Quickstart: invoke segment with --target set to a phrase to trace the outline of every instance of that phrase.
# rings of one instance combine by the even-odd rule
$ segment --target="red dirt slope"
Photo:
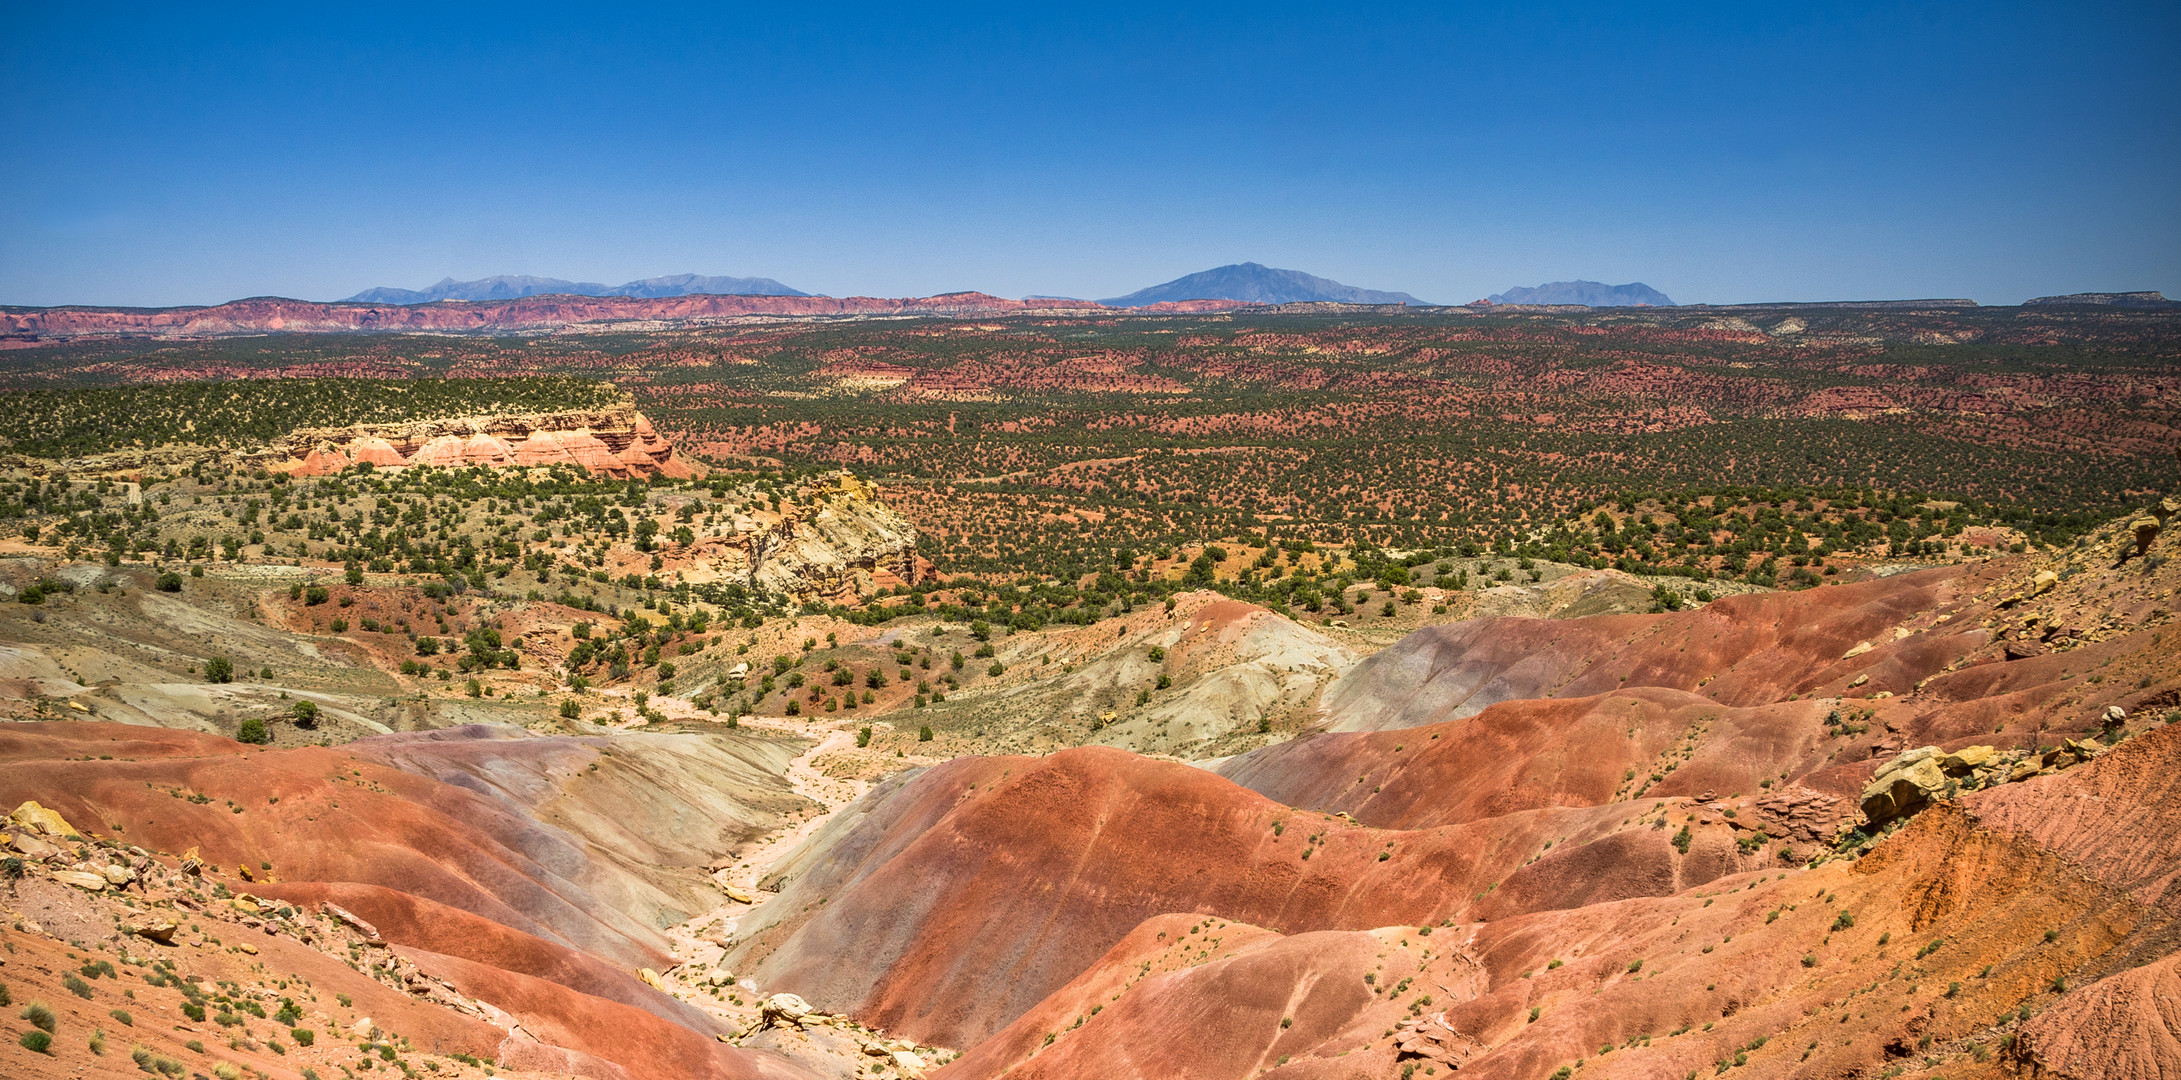
[[[1082,748],[1042,758],[957,759],[880,792],[862,816],[845,818],[815,844],[821,854],[796,871],[730,960],[769,990],[786,990],[928,1044],[968,1046],[991,1034],[1082,970],[1145,919],[1166,912],[1202,912],[1291,932],[1438,921],[1461,913],[1555,839],[1574,837],[1570,850],[1607,837],[1635,871],[1600,875],[1568,894],[1604,898],[1670,891],[1771,860],[1769,852],[1740,854],[1725,828],[1708,829],[1686,856],[1670,847],[1670,834],[1631,823],[1629,808],[1584,808],[1510,817],[1491,826],[1391,832],[1291,810],[1208,773],[1107,748]],[[1536,902],[1560,903],[1564,898],[1539,889]]]
[[[1358,665],[1328,695],[1329,730],[1348,731],[1410,727],[1468,716],[1501,701],[1547,697],[1583,697],[1630,687],[1653,686],[1696,692],[1722,705],[1753,706],[1803,695],[1843,693],[1859,674],[1870,676],[1858,693],[1904,692],[1987,640],[1974,622],[1936,620],[1960,607],[1963,589],[1977,586],[1979,569],[1948,567],[1859,583],[1791,593],[1753,594],[1724,598],[1692,611],[1655,615],[1595,616],[1569,620],[1502,618],[1469,621],[1421,629]],[[1916,636],[1896,642],[1890,630],[1907,624]],[[1867,642],[1872,648],[1851,658],[1846,653]]]
[[[2062,1076],[2170,1077],[2178,1065],[2170,919],[2023,836],[1981,826],[1969,812],[1948,804],[1922,814],[1860,861],[1731,877],[1690,892],[1441,928],[1427,938],[1412,926],[1366,934],[1278,937],[1212,920],[1153,919],[1012,1027],[939,1074],[944,1077],[1024,1076],[1382,1078],[1459,1059],[1461,1075],[1528,1080],[1568,1067],[1589,1075],[1678,1078],[1691,1071],[1747,1077],[1871,1076],[1898,1065],[1914,1075],[1995,1076],[2006,1039],[2020,1031],[2027,1055]],[[1416,1057],[1393,1032],[1408,1018],[1444,1017],[1456,1055]],[[2101,762],[2042,781],[2062,797],[2085,797],[2115,780]],[[2181,753],[2181,726],[2144,737],[2156,754]],[[1220,941],[1159,953],[1178,923],[1208,928],[1180,941]],[[2154,845],[2181,820],[2181,806],[2163,806]],[[1329,937],[1370,940],[1359,977],[1355,945],[1315,943]]]
[[[77,828],[162,853],[200,849],[211,871],[234,890],[308,903],[330,898],[374,922],[385,937],[465,993],[515,1014],[532,1035],[567,1039],[573,1058],[515,1045],[532,1065],[581,1065],[584,1054],[614,1063],[632,1076],[779,1077],[800,1075],[778,1057],[717,1044],[718,1023],[630,977],[634,966],[667,967],[654,931],[594,895],[582,882],[598,873],[591,847],[569,833],[531,819],[517,802],[394,769],[353,752],[320,748],[267,751],[196,733],[93,723],[0,725],[0,801],[11,807],[31,798],[57,810]],[[510,778],[523,772],[524,740],[508,744]]]

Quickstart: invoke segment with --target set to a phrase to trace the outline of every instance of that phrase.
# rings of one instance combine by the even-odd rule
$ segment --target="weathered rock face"
[[[916,555],[917,529],[881,501],[872,487],[844,472],[832,484],[813,493],[811,502],[787,506],[777,518],[739,517],[730,535],[702,538],[683,552],[668,555],[667,567],[692,584],[732,583],[763,593],[789,596],[798,602],[853,600],[899,584],[914,584],[930,575],[930,567]]]
[[[380,468],[418,465],[520,467],[574,465],[591,473],[623,478],[662,476],[684,478],[698,473],[631,403],[606,409],[545,414],[478,416],[294,431],[279,443],[268,467],[300,476],[330,475],[364,462]]]
[[[2094,738],[2064,739],[2060,746],[2033,752],[2003,752],[1990,745],[1970,746],[1948,753],[1933,745],[1905,751],[1879,768],[1861,795],[1860,806],[1868,823],[1875,826],[1912,813],[1963,791],[2049,774],[2090,759],[2105,748]]]

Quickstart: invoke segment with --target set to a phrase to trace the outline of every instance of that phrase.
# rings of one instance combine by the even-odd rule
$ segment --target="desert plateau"
[[[42,340],[7,353],[0,554],[0,804],[5,804],[9,1075],[777,1077],[1510,1077],[2165,1077],[2181,1071],[2175,949],[2181,942],[2181,636],[2174,314],[2159,308],[1393,309],[952,311],[535,337],[328,330]]]
[[[23,6],[0,36],[0,111],[15,151],[0,174],[0,1080],[2181,1080],[2181,299],[2181,17],[2173,3],[1215,5]]]

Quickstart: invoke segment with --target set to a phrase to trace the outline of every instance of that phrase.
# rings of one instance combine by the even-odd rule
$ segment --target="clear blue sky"
[[[920,295],[956,289],[1106,297],[1222,263],[1252,260],[1451,303],[1552,279],[1643,280],[1684,302],[1956,295],[1996,304],[2054,292],[2181,287],[2181,4],[2139,4],[1395,6],[1098,7],[1075,14],[915,5],[512,5],[502,8],[290,5],[205,14],[179,6],[21,5],[0,38],[0,303],[207,303],[256,294],[336,299],[364,288],[516,272],[606,282],[677,272],[766,276],[829,295]]]

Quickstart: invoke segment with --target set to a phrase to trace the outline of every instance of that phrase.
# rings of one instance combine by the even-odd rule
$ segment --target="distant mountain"
[[[1374,304],[1421,304],[1425,302],[1405,293],[1363,289],[1292,270],[1271,268],[1250,261],[1211,269],[1100,302],[1114,307],[1141,307],[1163,302],[1209,299],[1264,303],[1335,302]]]
[[[447,300],[480,301],[515,299],[535,295],[621,296],[655,298],[696,294],[782,296],[800,297],[811,295],[767,278],[744,278],[682,274],[633,281],[617,286],[522,275],[503,275],[459,283],[450,277],[420,290],[383,287],[368,289],[346,299],[350,302],[406,305]]]
[[[1592,281],[1549,282],[1534,288],[1516,287],[1488,298],[1494,304],[1555,305],[1582,305],[1594,307],[1648,306],[1675,306],[1675,302],[1660,292],[1640,282],[1618,285],[1607,285]]]

